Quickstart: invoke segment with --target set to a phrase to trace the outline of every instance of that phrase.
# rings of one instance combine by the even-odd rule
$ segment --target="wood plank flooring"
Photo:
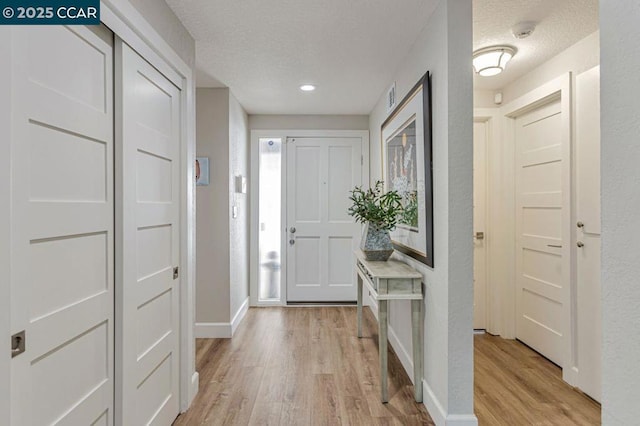
[[[414,402],[412,384],[393,351],[389,351],[389,404],[380,403],[377,331],[377,323],[368,308],[363,315],[363,339],[356,338],[356,307],[291,307],[250,309],[233,339],[198,339],[196,345],[197,369],[200,375],[200,389],[191,409],[176,420],[175,425],[433,425],[424,405]]]
[[[600,405],[562,380],[561,369],[531,349],[519,342],[485,334],[474,336],[475,375],[474,396],[475,413],[481,425],[511,426],[516,425],[600,425]]]
[[[356,307],[290,307],[250,309],[233,339],[198,339],[196,345],[197,369],[200,374],[200,389],[191,409],[176,420],[175,426],[193,425],[433,425],[432,421],[424,406],[413,401],[413,387],[391,347],[389,355],[389,404],[379,402],[379,384],[377,330],[375,319],[368,309],[364,309],[363,339],[356,338]],[[481,425],[600,425],[600,406],[562,381],[560,369],[521,343],[487,335],[476,335],[475,340],[475,411]]]

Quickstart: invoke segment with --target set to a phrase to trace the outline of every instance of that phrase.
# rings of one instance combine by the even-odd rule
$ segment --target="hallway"
[[[200,373],[200,390],[190,410],[176,420],[175,425],[309,425],[313,424],[386,425],[421,425],[433,423],[424,406],[413,401],[411,383],[395,354],[390,352],[389,403],[384,405],[379,402],[379,383],[376,321],[369,309],[364,310],[364,339],[355,338],[356,307],[252,308],[233,339],[197,339],[197,368]],[[562,381],[560,369],[521,343],[487,335],[476,335],[475,340],[475,409],[480,425],[515,425],[534,424],[557,425],[594,425],[600,422],[600,406]]]
[[[232,339],[197,339],[197,369],[200,374],[200,390],[189,411],[178,418],[174,425],[333,425],[345,424],[358,425],[416,425],[433,424],[424,406],[414,401],[412,384],[393,351],[389,355],[389,403],[384,405],[379,402],[379,379],[377,337],[377,324],[369,309],[364,309],[363,339],[356,338],[356,307],[251,308]]]

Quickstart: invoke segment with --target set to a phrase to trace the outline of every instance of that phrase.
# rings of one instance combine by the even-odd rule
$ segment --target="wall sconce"
[[[482,76],[493,76],[501,73],[505,69],[506,65],[517,52],[515,48],[508,46],[492,46],[487,48],[479,49],[473,53],[473,65],[475,72]]]

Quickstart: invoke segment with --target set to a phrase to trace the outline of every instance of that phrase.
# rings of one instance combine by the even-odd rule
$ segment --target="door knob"
[[[291,227],[290,229],[290,233],[294,234],[296,232],[296,228],[295,227]]]
[[[295,243],[295,239],[290,239],[289,242],[290,245],[294,245]]]
[[[584,223],[582,221],[578,221],[576,225],[577,225],[578,228],[582,228],[584,227]]]
[[[577,247],[581,248],[584,247],[584,243],[582,241],[578,241],[577,243]]]

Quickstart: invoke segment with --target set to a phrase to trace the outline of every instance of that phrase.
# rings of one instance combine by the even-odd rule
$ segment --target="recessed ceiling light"
[[[300,86],[300,90],[305,91],[314,91],[316,88],[316,86],[311,84],[304,84]]]

